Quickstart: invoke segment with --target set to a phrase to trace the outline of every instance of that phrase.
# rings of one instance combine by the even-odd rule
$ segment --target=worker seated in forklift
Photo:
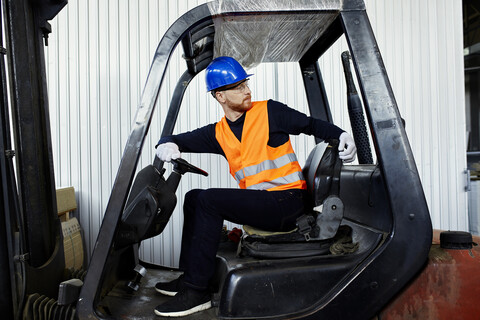
[[[304,133],[325,140],[338,139],[338,156],[344,162],[353,162],[356,156],[356,147],[353,139],[348,133],[331,123],[310,117],[274,100],[252,102],[251,91],[248,85],[250,75],[233,57],[218,57],[212,61],[206,70],[206,81],[207,89],[223,108],[225,115],[219,122],[188,132],[161,138],[156,148],[156,155],[165,162],[180,158],[182,152],[221,154],[228,160],[231,174],[238,183],[240,189],[211,188],[206,190],[196,189],[186,193],[184,204],[184,221],[179,269],[184,272],[179,278],[170,282],[156,284],[156,290],[162,294],[174,296],[166,302],[156,307],[155,312],[158,316],[184,316],[211,307],[211,293],[208,288],[215,271],[215,259],[221,237],[224,220],[270,231],[287,231],[295,228],[299,217],[303,215],[308,205],[307,185],[288,135]]]

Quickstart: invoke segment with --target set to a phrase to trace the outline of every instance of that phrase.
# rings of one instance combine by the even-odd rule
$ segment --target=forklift
[[[172,161],[173,171],[166,177],[166,165],[156,157],[150,166],[136,170],[172,53],[181,45],[186,69],[177,82],[162,130],[161,137],[172,134],[188,83],[205,69],[215,56],[231,55],[246,65],[274,62],[299,62],[311,117],[333,122],[318,60],[343,35],[350,49],[342,57],[348,92],[348,110],[358,151],[358,165],[343,165],[335,152],[335,141],[317,141],[303,169],[311,199],[311,207],[296,230],[287,235],[248,234],[238,244],[226,241],[220,245],[214,281],[213,308],[188,316],[183,319],[371,319],[376,317],[385,319],[402,311],[404,304],[395,304],[407,292],[411,298],[417,291],[411,288],[425,277],[429,265],[447,261],[432,258],[432,248],[458,262],[469,255],[474,257],[469,266],[480,266],[480,254],[470,233],[455,232],[433,233],[428,207],[401,116],[362,0],[303,1],[299,4],[286,1],[246,1],[247,6],[231,1],[212,1],[190,10],[172,24],[158,44],[112,190],[95,246],[86,273],[72,273],[65,269],[62,240],[56,206],[43,46],[51,29],[48,22],[68,3],[64,0],[2,0],[7,46],[1,43],[1,54],[8,57],[8,77],[4,58],[1,62],[2,78],[0,162],[2,185],[1,200],[5,213],[0,222],[1,233],[0,284],[4,293],[0,310],[8,319],[156,319],[153,309],[168,298],[154,292],[155,282],[171,279],[180,273],[170,268],[141,261],[138,251],[142,241],[162,233],[176,205],[176,191],[183,174],[209,174],[183,159]],[[231,35],[247,27],[251,39],[270,50],[249,50],[248,42]],[[261,31],[278,23],[284,26],[277,37],[265,37]],[[350,250],[332,253],[332,246],[341,242],[346,234]],[[367,130],[371,133],[376,159],[374,163]],[[350,65],[354,70],[361,94],[357,93]],[[10,129],[10,113],[14,121]]]

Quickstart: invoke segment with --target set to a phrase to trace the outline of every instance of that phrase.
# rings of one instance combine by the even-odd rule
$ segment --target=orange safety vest
[[[241,142],[236,137],[230,128],[225,117],[216,124],[216,138],[224,152],[230,167],[230,172],[242,189],[268,190],[268,191],[292,189],[306,189],[306,183],[300,166],[291,144],[290,139],[281,146],[274,148],[267,145],[269,138],[269,125],[268,118],[267,101],[252,102],[252,108],[246,112]]]

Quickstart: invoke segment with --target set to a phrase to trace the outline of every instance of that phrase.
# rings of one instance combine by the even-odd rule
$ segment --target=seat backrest
[[[335,164],[338,156],[337,143],[333,143],[321,142],[314,147],[307,159],[303,170],[303,174],[307,184],[307,189],[311,198],[312,206],[319,206],[323,201],[331,192],[330,188],[335,174]]]
[[[303,174],[307,184],[307,189],[310,194],[313,194],[314,190],[314,186],[315,176],[317,169],[328,146],[328,143],[324,142],[320,142],[313,148],[308,157],[303,168]]]

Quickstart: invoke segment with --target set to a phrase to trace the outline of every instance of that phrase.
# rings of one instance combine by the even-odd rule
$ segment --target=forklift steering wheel
[[[176,158],[178,159],[172,159],[171,162],[173,163],[174,167],[174,171],[179,173],[182,175],[187,172],[189,172],[202,175],[204,176],[208,176],[207,172],[191,164],[185,160],[181,158]]]

